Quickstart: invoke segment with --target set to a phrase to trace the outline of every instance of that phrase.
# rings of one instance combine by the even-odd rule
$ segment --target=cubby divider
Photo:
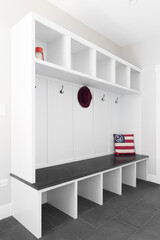
[[[99,78],[110,82],[115,83],[115,60],[99,52],[97,52],[96,62],[97,74],[97,78]]]
[[[103,199],[102,184],[102,174],[100,173],[94,176],[90,176],[86,178],[79,181],[78,182],[78,195],[83,197],[87,199],[100,205],[104,204],[103,203]]]
[[[136,163],[136,178],[139,179],[143,180],[147,180],[147,162],[145,161],[140,161]]]
[[[122,194],[122,183],[121,168],[116,168],[118,169],[112,169],[114,170],[104,172],[103,175],[103,189],[117,194],[120,195]]]
[[[131,89],[138,91],[142,90],[141,89],[140,78],[140,72],[137,71],[133,69],[131,69],[131,87],[130,85]]]
[[[95,50],[73,39],[71,39],[71,66],[72,70],[74,70],[83,73],[88,74],[93,76],[95,75],[96,59],[96,54]]]
[[[130,68],[127,66],[117,61],[116,62],[116,84],[120,85],[124,87],[130,88]]]
[[[122,167],[122,183],[133,187],[136,187],[136,163],[135,163]]]
[[[52,63],[59,65],[59,66],[68,67],[70,66],[70,58],[69,54],[68,54],[70,50],[70,46],[69,37],[58,32],[50,28],[49,28],[38,22],[36,22],[35,33],[35,47],[41,47],[43,48],[44,60],[49,62]]]
[[[47,191],[47,202],[51,205],[62,211],[68,215],[75,219],[77,218],[77,183],[75,182],[61,186]]]

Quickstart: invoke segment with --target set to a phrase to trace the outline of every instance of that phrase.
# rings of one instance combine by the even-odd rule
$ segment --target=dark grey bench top
[[[73,180],[90,175],[96,173],[115,168],[123,165],[141,160],[148,158],[148,156],[144,155],[134,154],[136,155],[119,155],[117,156],[113,154],[104,156],[92,158],[85,160],[78,161],[64,164],[54,166],[38,169],[36,171],[36,183],[32,184],[22,179],[11,173],[11,176],[16,178],[25,183],[38,190],[45,189],[45,188],[53,186]]]

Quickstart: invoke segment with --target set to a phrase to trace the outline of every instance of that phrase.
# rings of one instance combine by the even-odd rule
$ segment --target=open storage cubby
[[[131,89],[139,91],[141,90],[140,81],[140,72],[137,71],[133,69],[131,69],[131,87],[130,85]]]
[[[94,75],[95,69],[93,68],[95,68],[94,64],[95,60],[93,56],[94,54],[94,50],[87,46],[73,39],[71,39],[71,66],[72,70],[78,71],[79,72],[91,75]]]
[[[77,192],[76,183],[72,182],[74,183],[68,183],[58,187],[52,187],[54,188],[47,191],[43,191],[42,194],[42,204],[47,203],[58,209],[73,218],[77,218]]]
[[[67,40],[66,36],[44,25],[36,21],[35,24],[35,47],[42,47],[43,49],[44,56],[44,60],[61,66],[66,67],[68,64],[69,59],[67,59]]]
[[[136,163],[135,163],[122,167],[122,183],[133,187],[136,187]]]
[[[137,162],[136,167],[136,177],[137,179],[146,180],[147,178],[147,165],[146,161],[139,161],[141,162]]]
[[[117,61],[116,62],[116,84],[120,85],[124,87],[130,88],[130,68],[127,66]]]
[[[117,194],[120,195],[122,194],[122,190],[121,175],[121,170],[119,167],[118,169],[114,169],[110,171],[104,172],[103,175],[103,189]]]
[[[97,72],[96,70],[97,74],[97,78],[99,78],[110,82],[115,83],[115,60],[114,60],[107,56],[99,52],[97,52],[96,60]]]
[[[103,202],[102,195],[103,197],[102,188],[102,175],[100,174],[96,174],[95,176],[91,176],[87,177],[86,178],[79,181],[78,182],[78,194],[79,196],[91,201],[102,206]],[[77,206],[80,208],[81,208],[81,206]],[[79,202],[80,204],[80,201]]]

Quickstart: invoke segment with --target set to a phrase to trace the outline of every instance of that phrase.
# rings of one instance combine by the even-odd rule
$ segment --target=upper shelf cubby
[[[99,78],[110,82],[115,83],[115,60],[114,60],[107,56],[99,52],[97,52],[96,57],[96,68],[97,78]]]
[[[35,47],[41,47],[43,48],[44,60],[58,65],[66,67],[68,61],[66,51],[67,53],[67,41],[66,36],[44,25],[36,21],[35,24]]]
[[[115,68],[116,74],[116,84],[129,88],[130,88],[130,69],[129,67],[125,65],[120,62],[116,61],[116,70]]]
[[[92,75],[94,75],[95,68],[94,61],[94,50],[84,44],[81,43],[73,39],[71,39],[71,66],[72,70],[73,70],[87,74]]]
[[[142,90],[141,89],[140,82],[140,72],[137,71],[133,69],[131,69],[131,78],[130,76],[131,84],[131,89],[138,91]]]
[[[31,46],[38,47],[42,47],[44,54],[44,60],[35,59],[35,67],[36,73],[48,77],[55,78],[70,82],[97,88],[114,92],[122,94],[129,94],[140,93],[140,74],[141,70],[135,66],[99,47],[82,38],[51,22],[36,14],[32,16],[34,16],[35,36],[35,46],[34,44]]]

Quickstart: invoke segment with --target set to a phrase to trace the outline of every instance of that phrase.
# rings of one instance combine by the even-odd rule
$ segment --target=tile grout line
[[[156,215],[158,211],[154,214],[154,215],[141,226],[134,234],[130,236],[127,240],[130,240],[138,231],[142,230],[143,227]]]

